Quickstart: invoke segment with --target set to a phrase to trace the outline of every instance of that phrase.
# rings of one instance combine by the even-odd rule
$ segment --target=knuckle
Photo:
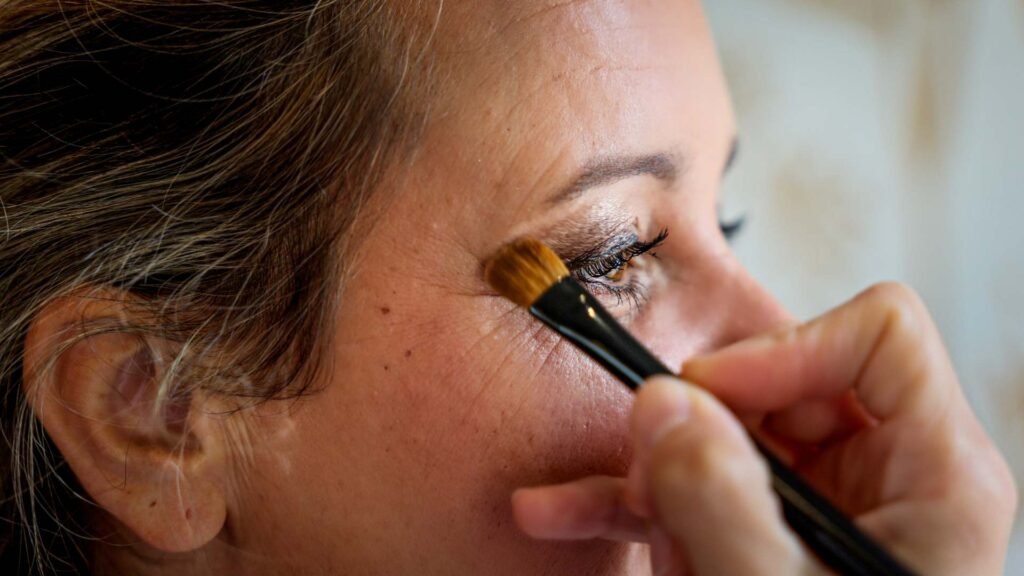
[[[895,282],[885,282],[871,287],[863,294],[868,300],[879,305],[884,311],[898,319],[912,321],[923,316],[927,316],[927,310],[923,301],[916,291],[904,284]]]
[[[1009,466],[996,449],[991,447],[987,466],[976,466],[976,484],[982,493],[986,495],[986,500],[990,502],[996,502],[1000,504],[1000,509],[1011,516],[1015,516],[1019,500],[1019,494],[1017,485]]]
[[[914,319],[926,314],[926,307],[920,296],[911,288],[905,284],[894,282],[885,282],[873,286],[866,291],[864,295],[868,300],[879,304],[886,312],[902,319]]]
[[[915,291],[903,284],[890,282],[876,285],[864,293],[872,316],[878,319],[880,329],[873,352],[881,353],[885,350],[885,357],[891,360],[897,359],[902,375],[903,390],[908,399],[924,397],[934,383],[934,377],[939,374],[954,374],[940,336],[923,301]]]
[[[939,475],[949,477],[950,509],[955,511],[957,534],[961,537],[966,548],[980,550],[995,542],[1000,542],[1012,529],[1018,502],[1017,486],[1009,466],[996,447],[986,437],[962,440],[956,448],[957,454],[947,463],[947,469],[938,471]]]
[[[915,291],[904,283],[888,281],[876,284],[868,289],[867,293],[877,298],[888,301],[905,302],[903,303],[911,304],[919,301],[919,297]]]
[[[1016,516],[1016,512],[1019,506],[1019,488],[1013,475],[1007,466],[1004,462],[1002,468],[1003,481],[1002,492],[1007,503],[1007,508],[1012,515]]]

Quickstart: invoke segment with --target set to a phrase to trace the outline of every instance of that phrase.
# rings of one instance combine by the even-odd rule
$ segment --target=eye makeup
[[[635,308],[639,308],[647,298],[647,287],[645,283],[629,272],[638,266],[633,261],[645,254],[656,255],[652,250],[663,243],[668,235],[668,229],[664,229],[650,240],[642,240],[637,233],[630,231],[618,236],[607,239],[604,244],[569,259],[566,264],[575,280],[588,287],[598,295],[604,293],[615,297],[619,304],[628,299]]]
[[[622,309],[627,316],[636,313],[645,303],[657,269],[653,262],[654,250],[668,237],[668,230],[645,237],[638,219],[621,211],[592,212],[581,218],[568,219],[542,237],[560,253],[575,280],[586,286],[611,309]]]
[[[647,301],[654,265],[650,258],[658,259],[656,250],[669,236],[669,228],[663,228],[654,236],[644,237],[640,232],[639,220],[620,213],[600,213],[564,222],[559,228],[545,235],[547,241],[562,257],[573,278],[596,296],[605,300],[605,304],[611,308],[627,305],[631,314],[640,310]],[[719,216],[717,224],[723,237],[730,242],[738,235],[746,221],[743,217],[727,222]]]
[[[540,241],[530,238],[521,238],[503,247],[483,264],[485,280],[502,295],[528,310],[532,315],[589,356],[633,390],[641,386],[648,377],[673,373],[641,344],[576,281],[560,256]],[[825,565],[845,576],[910,576],[914,574],[866,534],[755,438],[751,438],[771,470],[772,485],[779,497],[784,517],[794,531]]]

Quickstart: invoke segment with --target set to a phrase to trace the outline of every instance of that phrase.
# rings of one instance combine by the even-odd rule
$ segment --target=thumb
[[[633,496],[647,503],[655,522],[685,554],[696,576],[724,574],[805,574],[812,571],[813,563],[783,522],[779,504],[771,490],[768,470],[739,423],[718,401],[702,390],[672,378],[659,377],[648,382],[638,395],[634,411],[635,435],[650,431],[655,437],[635,438],[640,452],[645,453],[637,465],[647,468],[636,475],[645,479],[639,489],[648,493]],[[676,425],[659,426],[649,420],[661,418]],[[665,406],[679,407],[673,415],[666,416]]]

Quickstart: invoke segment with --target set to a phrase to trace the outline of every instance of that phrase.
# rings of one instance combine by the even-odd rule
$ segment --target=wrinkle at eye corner
[[[472,354],[475,349],[485,342],[489,343],[507,351],[499,364],[505,365],[511,357],[521,355],[528,359],[533,358],[546,357],[550,352],[561,341],[560,337],[543,324],[531,317],[523,317],[519,321],[510,315],[518,312],[520,308],[514,307],[505,314],[491,322],[482,325],[479,333],[480,339],[466,350],[467,355]]]
[[[527,342],[536,342],[541,340],[541,335],[546,332],[550,333],[552,337],[558,338],[549,328],[518,306],[508,302],[509,307],[493,319],[479,324],[479,335],[481,339],[498,340],[504,340],[510,346],[521,346]]]
[[[536,381],[536,374],[555,360],[560,345],[567,344],[558,334],[517,306],[507,302],[508,306],[478,323],[475,337],[460,350],[446,372],[453,377],[460,372],[459,366],[465,364],[464,359],[487,354],[490,359],[487,370],[482,374],[478,373],[473,375],[479,387],[474,393],[470,406],[474,406],[495,383],[507,379],[510,368],[515,372],[517,380]],[[460,421],[464,423],[469,418],[470,412],[466,411]]]
[[[462,357],[472,357],[477,349],[493,342],[498,342],[503,352],[496,362],[490,362],[488,372],[482,376],[480,384],[458,419],[458,428],[463,427],[470,421],[477,405],[484,397],[485,393],[493,387],[494,383],[500,380],[501,376],[506,370],[509,363],[514,361],[517,351],[516,341],[521,339],[528,328],[510,336],[502,336],[501,332],[508,324],[500,321],[486,326],[481,324],[480,338],[474,342],[463,351]]]

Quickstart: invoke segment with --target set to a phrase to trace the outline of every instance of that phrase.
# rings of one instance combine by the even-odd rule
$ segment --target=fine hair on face
[[[387,165],[410,149],[421,121],[429,74],[423,55],[430,38],[432,8],[408,2],[396,7],[380,0],[283,2],[232,0],[184,4],[135,0],[91,1],[10,0],[0,12],[0,426],[0,573],[73,573],[86,570],[90,532],[89,503],[28,406],[33,377],[22,369],[22,348],[31,323],[49,301],[68,295],[127,301],[133,313],[73,330],[77,337],[111,331],[134,333],[162,370],[158,397],[163,403],[186,402],[198,394],[251,402],[299,395],[317,373],[357,214]]]

